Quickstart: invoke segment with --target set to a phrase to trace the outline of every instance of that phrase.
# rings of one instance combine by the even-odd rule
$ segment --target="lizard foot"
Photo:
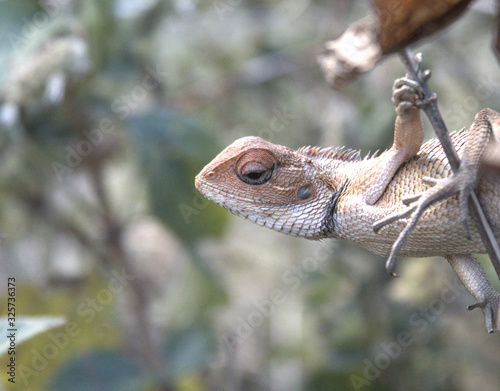
[[[472,310],[476,308],[481,308],[484,313],[487,331],[490,333],[498,332],[499,313],[500,301],[500,296],[497,292],[493,292],[493,295],[490,296],[481,301],[471,305],[467,307],[468,310]]]
[[[376,234],[382,228],[387,225],[404,218],[410,217],[409,221],[393,245],[388,259],[386,263],[386,269],[388,273],[394,276],[396,257],[404,243],[415,227],[423,213],[434,203],[458,193],[459,197],[460,218],[464,225],[466,237],[470,239],[471,235],[468,220],[468,200],[469,196],[476,186],[477,180],[477,174],[468,170],[460,169],[457,173],[450,177],[439,179],[426,177],[422,180],[427,184],[434,186],[428,190],[405,198],[402,202],[406,205],[412,205],[402,212],[392,214],[386,218],[378,221],[372,226]]]
[[[420,84],[417,82],[407,77],[396,79],[393,85],[392,100],[397,114],[400,115],[411,108],[416,108],[418,109],[425,105],[430,101],[436,99],[436,95],[434,93],[429,99],[424,99],[424,93]]]
[[[424,95],[421,86],[416,82],[406,77],[395,79],[392,90],[392,101],[396,110],[396,114],[401,114],[411,108],[419,108],[421,104],[421,101]]]

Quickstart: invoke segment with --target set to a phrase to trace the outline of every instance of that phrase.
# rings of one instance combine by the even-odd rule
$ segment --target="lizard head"
[[[296,151],[283,146],[273,144],[258,137],[246,137],[236,141],[225,149],[196,176],[195,183],[196,187],[204,196],[233,213],[260,225],[288,234],[314,239],[319,239],[334,232],[335,207],[341,191],[340,182],[336,182],[331,174],[327,174],[320,159],[315,159],[311,149],[303,149]]]

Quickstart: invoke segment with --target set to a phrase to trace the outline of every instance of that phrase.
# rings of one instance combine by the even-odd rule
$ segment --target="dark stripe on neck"
[[[335,237],[337,229],[337,221],[336,217],[337,213],[337,205],[340,197],[343,193],[345,188],[348,183],[347,178],[340,186],[338,190],[333,194],[327,207],[327,210],[322,224],[324,228],[322,232],[322,237]]]

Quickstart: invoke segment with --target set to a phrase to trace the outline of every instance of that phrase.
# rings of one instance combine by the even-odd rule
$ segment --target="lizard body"
[[[403,218],[416,207],[426,208],[413,231],[401,248],[400,254],[415,257],[442,256],[446,258],[478,302],[470,308],[481,307],[486,315],[486,325],[489,332],[497,331],[500,296],[491,286],[483,270],[473,254],[487,252],[467,207],[468,194],[475,190],[487,216],[496,240],[500,242],[500,175],[481,170],[481,160],[490,141],[500,140],[500,114],[488,109],[482,110],[476,117],[469,130],[461,130],[450,135],[462,161],[459,172],[453,175],[443,150],[435,138],[422,145],[423,131],[418,107],[419,91],[408,79],[400,79],[395,83],[393,98],[397,114],[393,147],[378,156],[361,158],[359,152],[337,149],[300,148],[296,151],[286,147],[273,144],[257,137],[245,137],[234,142],[209,163],[196,178],[196,186],[206,197],[234,213],[260,225],[285,233],[310,239],[337,238],[352,241],[377,254],[387,256],[392,246],[407,223]],[[413,209],[407,207],[410,202],[415,204]]]
[[[424,183],[423,177],[442,178],[451,176],[452,172],[438,139],[432,139],[423,145],[417,155],[401,165],[381,196],[372,206],[363,201],[363,192],[354,183],[365,181],[366,165],[375,164],[370,159],[353,164],[352,170],[346,170],[349,177],[345,179],[349,185],[343,191],[338,202],[336,220],[337,229],[332,236],[352,241],[379,255],[388,256],[394,243],[407,223],[403,220],[399,220],[375,233],[372,227],[376,222],[392,214],[404,211],[408,207],[401,201],[406,197],[429,190],[430,186]],[[455,195],[431,206],[425,211],[411,235],[403,245],[400,254],[407,256],[425,257],[429,256],[471,253],[485,253],[486,250],[474,223],[469,223],[471,230],[471,239],[467,241],[465,228],[458,212],[458,196]],[[478,194],[487,216],[500,216],[500,176],[492,174],[483,174],[477,186]],[[450,135],[460,157],[463,152],[467,131],[463,130]],[[500,242],[500,219],[490,222],[496,238]]]

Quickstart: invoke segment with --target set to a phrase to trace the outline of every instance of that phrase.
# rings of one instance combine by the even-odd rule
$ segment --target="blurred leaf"
[[[51,383],[50,389],[54,391],[91,391],[95,390],[104,391],[128,391],[137,390],[140,385],[144,380],[139,369],[134,363],[127,359],[123,353],[114,351],[93,351],[77,358],[69,362],[57,371]]]
[[[19,364],[33,369],[33,359],[41,356],[41,365],[46,366],[44,370],[34,372],[28,371],[22,371],[18,373],[20,383],[30,383],[21,388],[25,391],[54,390],[46,386],[54,377],[54,373],[59,370],[61,366],[73,360],[80,352],[100,349],[115,350],[122,346],[124,338],[123,331],[117,318],[114,308],[119,295],[113,295],[113,300],[102,302],[99,298],[104,289],[109,289],[109,280],[98,278],[90,278],[86,284],[72,289],[56,289],[48,290],[41,294],[39,286],[23,284],[16,292],[16,302],[22,303],[22,313],[39,315],[33,318],[41,318],[43,314],[62,314],[66,321],[65,325],[57,329],[46,331],[17,346],[16,354],[19,359]],[[54,346],[54,338],[61,339],[59,345],[63,344],[62,348],[56,345],[57,353],[49,358],[44,353],[47,346]],[[0,365],[5,365],[9,356],[4,355],[0,361]],[[99,307],[93,308],[89,303],[89,299]]]
[[[66,323],[65,317],[23,317],[16,319],[16,340],[15,338],[16,345],[50,329],[61,326]],[[7,318],[2,318],[0,325],[0,334],[4,336],[9,335]],[[9,339],[5,339],[0,344],[0,355],[6,353],[9,347],[10,341]]]
[[[177,379],[187,374],[192,374],[205,368],[212,358],[212,354],[215,348],[213,336],[208,326],[200,324],[184,329],[170,334],[164,348],[166,359],[170,366],[171,374]]]
[[[182,239],[186,242],[191,242],[202,236],[216,236],[222,233],[228,215],[223,209],[212,204],[197,191],[194,185],[194,178],[205,165],[222,149],[214,140],[213,136],[203,127],[191,118],[162,109],[158,109],[133,118],[128,121],[136,150],[139,156],[143,171],[148,181],[151,205],[151,210]]]
[[[190,292],[185,294],[186,298],[192,295],[190,302],[193,303],[197,303],[202,307],[198,309],[202,313],[211,306],[227,304],[228,300],[228,294],[224,286],[221,282],[220,276],[215,273],[203,260],[203,259],[194,248],[189,248],[193,267],[188,277],[190,285]]]
[[[86,34],[90,45],[91,56],[94,64],[98,70],[105,64],[110,55],[110,45],[115,26],[112,9],[114,4],[114,0],[89,0],[81,3],[83,18],[86,30]]]
[[[38,7],[35,1],[25,1],[21,2],[7,1],[0,1],[0,65],[4,71],[0,75],[0,85],[3,89],[3,83],[8,77],[8,72],[5,71],[11,64],[14,54],[17,54],[25,45],[28,38],[24,31],[28,31],[28,22],[38,9]]]

